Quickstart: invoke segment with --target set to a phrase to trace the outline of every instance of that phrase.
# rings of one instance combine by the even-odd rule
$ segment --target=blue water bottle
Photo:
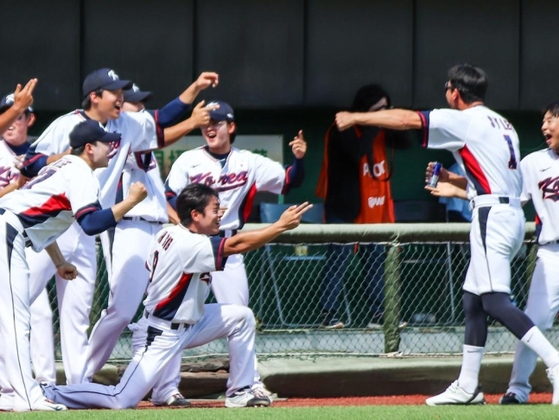
[[[438,162],[435,162],[433,169],[433,171],[428,183],[426,184],[430,187],[434,188],[436,187],[439,180],[440,173],[442,168],[442,164]]]

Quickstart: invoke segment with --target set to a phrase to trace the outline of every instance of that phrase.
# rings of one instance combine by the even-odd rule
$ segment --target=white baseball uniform
[[[117,386],[90,384],[45,387],[45,392],[48,397],[71,408],[91,408],[102,407],[118,409],[135,407],[148,392],[161,375],[161,368],[184,349],[200,346],[219,338],[227,338],[230,357],[230,375],[227,383],[228,395],[253,384],[253,374],[255,367],[255,320],[251,310],[245,306],[224,304],[204,304],[214,272],[222,269],[226,261],[222,254],[225,239],[193,233],[181,225],[164,228],[158,235],[147,263],[150,274],[150,282],[147,292],[144,317],[132,327],[134,331],[134,357]],[[158,400],[162,397],[154,395]]]
[[[89,324],[89,315],[93,299],[96,276],[96,261],[95,238],[86,235],[77,223],[58,240],[59,246],[67,261],[75,265],[78,270],[78,278],[69,283],[57,277],[57,287],[60,318],[62,353],[67,383],[80,383],[85,380],[89,341],[87,335]],[[114,145],[108,168],[95,171],[101,183],[100,201],[104,209],[114,205],[118,183],[128,155],[132,151],[156,149],[162,142],[161,132],[154,118],[148,113],[132,113],[122,112],[117,120],[108,120],[105,131],[121,133],[121,140],[119,144]],[[56,119],[31,146],[33,152],[48,156],[65,152],[69,147],[69,134],[77,124],[89,118],[82,110],[75,110]],[[32,298],[40,292],[54,273],[54,268],[47,255],[36,256],[31,263],[31,294]],[[73,298],[65,299],[66,295]]]
[[[30,353],[36,380],[39,382],[55,383],[56,379],[56,369],[54,355],[54,345],[52,320],[53,316],[49,301],[47,290],[45,288],[40,296],[33,303],[30,308],[30,314],[31,318],[30,322],[32,332],[30,336]],[[18,179],[20,173],[16,165],[17,156],[14,152],[4,140],[0,138],[0,190],[7,186]],[[2,373],[6,371],[2,357],[0,356],[0,389],[2,393],[0,409],[11,409],[13,398],[11,387]]]
[[[473,211],[470,237],[471,258],[463,289],[476,295],[492,292],[510,293],[510,263],[522,244],[525,221],[519,199],[522,188],[522,181],[518,163],[520,157],[518,137],[512,125],[504,117],[481,105],[463,110],[440,109],[419,113],[423,126],[423,147],[439,149],[446,149],[452,152],[456,161],[465,172],[468,183],[467,192]]]
[[[142,182],[148,192],[148,197],[128,212],[115,228],[101,234],[102,241],[111,292],[107,308],[104,312],[91,333],[86,378],[90,378],[102,367],[109,357],[122,331],[134,316],[143,298],[148,285],[149,275],[144,263],[148,257],[149,246],[168,218],[164,188],[155,157],[151,152],[146,154],[136,153],[129,154],[117,193],[119,197],[126,198],[130,186],[135,182]],[[181,353],[162,369],[161,380],[155,383],[152,401],[161,403],[177,392],[180,375]]]
[[[3,354],[7,380],[14,392],[13,410],[18,411],[31,410],[41,402],[43,397],[40,387],[31,374],[29,346],[30,303],[29,284],[29,269],[25,252],[26,243],[30,244],[37,253],[54,241],[73,223],[73,219],[99,209],[98,198],[99,184],[90,168],[83,159],[75,156],[67,156],[57,162],[44,168],[37,177],[21,189],[13,192],[0,199],[0,233],[5,239],[0,246],[1,271],[0,284],[5,293],[0,294],[0,330],[4,345]]]
[[[178,196],[184,187],[192,183],[201,183],[209,186],[219,192],[220,205],[227,208],[221,220],[221,235],[228,237],[238,229],[242,228],[251,212],[254,197],[257,191],[267,191],[280,195],[286,184],[286,170],[277,162],[249,151],[232,148],[225,161],[221,162],[208,153],[204,146],[185,152],[173,163],[166,182],[166,192],[168,196]],[[249,301],[248,281],[243,256],[239,254],[230,257],[224,271],[213,275],[212,290],[218,303],[232,303],[247,306]]]
[[[538,247],[536,265],[532,278],[525,312],[539,329],[544,330],[550,328],[559,309],[559,242],[559,157],[553,149],[547,149],[528,154],[521,162],[521,168],[523,179],[523,189],[521,198],[523,202],[532,200],[537,215],[538,241]],[[536,367],[537,355],[520,340],[517,345],[511,378],[507,392],[515,393],[518,399],[523,402],[527,401],[531,388],[528,380]]]

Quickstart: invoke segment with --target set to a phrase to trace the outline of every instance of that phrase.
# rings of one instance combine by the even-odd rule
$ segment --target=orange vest
[[[367,161],[367,156],[363,156],[360,161],[359,181],[360,183],[360,196],[361,206],[359,215],[354,222],[362,224],[369,223],[395,223],[394,208],[389,179],[389,175],[386,152],[386,143],[384,130],[380,130],[378,135],[372,140],[373,144],[373,166],[371,169]],[[325,199],[328,186],[328,158],[327,154],[328,148],[329,130],[325,138],[325,152],[318,185],[317,184],[316,195]],[[362,134],[358,127],[354,126],[353,128],[356,132],[357,138],[361,137]]]

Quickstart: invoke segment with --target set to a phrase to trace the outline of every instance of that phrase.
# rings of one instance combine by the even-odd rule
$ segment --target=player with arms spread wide
[[[356,114],[343,112],[337,114],[336,121],[340,130],[355,124],[372,125],[394,129],[422,129],[423,147],[449,150],[466,174],[465,178],[441,176],[441,181],[448,181],[465,190],[473,208],[473,216],[470,234],[471,258],[464,285],[463,305],[465,313],[465,334],[462,366],[459,377],[442,394],[426,399],[427,405],[460,404],[479,404],[485,401],[479,386],[479,372],[487,334],[487,315],[495,318],[525,344],[539,355],[548,367],[548,375],[554,389],[553,404],[559,404],[559,354],[530,319],[510,301],[510,263],[522,244],[525,220],[520,203],[522,181],[518,163],[520,157],[518,136],[508,120],[483,105],[488,83],[485,71],[464,63],[450,69],[445,87],[446,99],[451,109],[439,109],[423,112],[398,109]]]
[[[230,371],[227,387],[226,407],[270,406],[271,402],[268,396],[260,390],[254,388],[255,354],[255,319],[251,310],[245,306],[233,304],[205,304],[214,271],[223,270],[229,256],[261,247],[285,231],[293,229],[299,225],[302,215],[313,206],[306,203],[291,207],[285,211],[277,222],[258,230],[240,233],[234,237],[224,238],[217,236],[220,227],[221,211],[217,192],[203,184],[193,184],[186,187],[178,196],[176,202],[177,210],[181,223],[160,231],[153,245],[146,265],[150,273],[150,282],[144,303],[145,313],[134,329],[134,355],[119,384],[115,386],[105,386],[91,383],[63,386],[48,386],[44,388],[46,395],[58,403],[65,404],[71,408],[96,408],[101,407],[118,409],[135,407],[149,391],[161,374],[162,368],[185,349],[200,346],[219,338],[227,338],[230,360]]]

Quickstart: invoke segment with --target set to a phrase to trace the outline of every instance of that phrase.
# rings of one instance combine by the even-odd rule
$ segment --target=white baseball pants
[[[45,389],[47,397],[70,408],[103,408],[122,409],[135,407],[150,390],[161,374],[161,367],[167,364],[176,354],[180,354],[185,349],[200,346],[220,338],[227,338],[230,358],[230,375],[227,383],[228,395],[253,384],[255,353],[255,320],[252,311],[246,307],[237,305],[205,304],[205,314],[198,323],[190,326],[183,324],[177,330],[171,330],[169,322],[152,317],[142,318],[133,328],[136,343],[143,341],[143,345],[137,346],[133,359],[127,368],[119,384],[115,386],[105,386],[91,383],[63,386],[50,386]]]
[[[33,300],[45,289],[46,285],[53,275],[55,276],[60,320],[61,346],[63,363],[67,384],[82,383],[85,379],[85,372],[87,361],[89,318],[93,300],[97,272],[97,265],[95,243],[95,237],[86,235],[76,221],[70,227],[57,241],[62,253],[67,261],[76,266],[78,273],[78,277],[71,281],[67,281],[56,274],[56,269],[46,251],[36,253],[28,247],[26,253],[30,268],[31,299]]]

